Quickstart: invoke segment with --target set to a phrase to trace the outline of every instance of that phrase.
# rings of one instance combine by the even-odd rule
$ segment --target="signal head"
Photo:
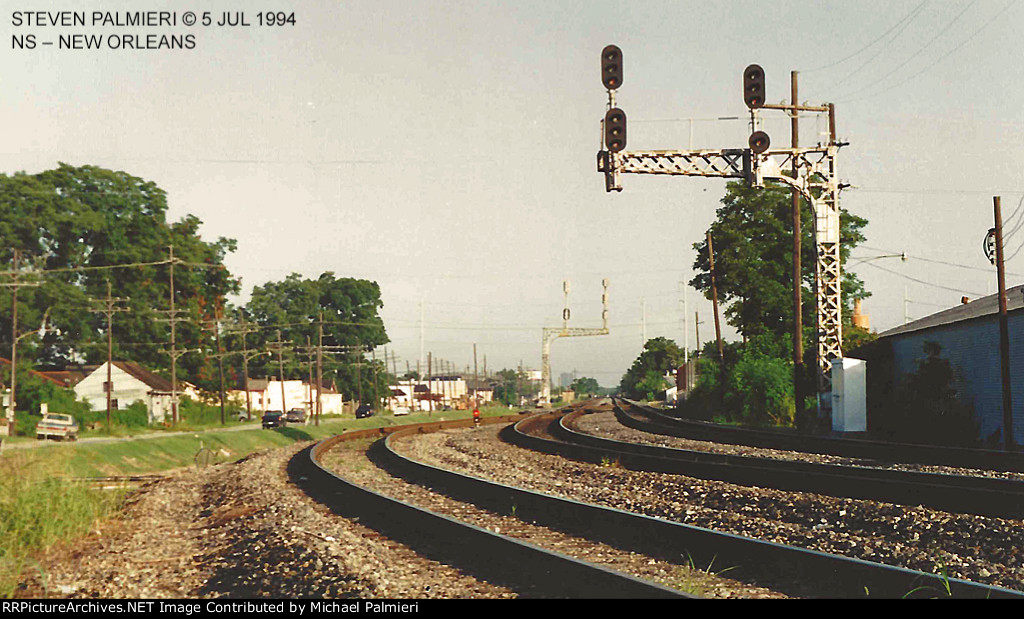
[[[623,79],[622,54],[621,50],[615,45],[609,45],[604,48],[601,55],[602,81],[605,87],[609,90],[616,90],[621,86]]]
[[[752,152],[756,154],[761,154],[770,148],[770,139],[767,133],[763,131],[756,131],[749,138],[748,143]]]
[[[751,64],[744,71],[744,100],[749,109],[754,109],[762,107],[765,103],[765,75],[763,70],[758,64]]]
[[[605,143],[607,150],[614,153],[622,151],[626,145],[626,115],[620,108],[610,108],[605,115],[604,128]]]

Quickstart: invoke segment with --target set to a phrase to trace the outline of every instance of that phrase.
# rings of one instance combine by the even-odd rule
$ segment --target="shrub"
[[[793,425],[795,409],[792,386],[792,366],[784,360],[763,355],[759,353],[745,353],[732,369],[729,376],[725,396],[726,408],[739,418],[744,423],[757,426],[772,425]]]

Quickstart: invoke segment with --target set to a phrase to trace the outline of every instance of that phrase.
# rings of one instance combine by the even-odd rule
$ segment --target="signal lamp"
[[[618,152],[623,150],[626,145],[626,115],[620,108],[610,108],[606,114],[604,124],[605,145],[609,152]]]
[[[753,64],[747,67],[744,72],[744,100],[749,109],[761,108],[765,103],[765,75],[763,70],[759,65]]]
[[[610,90],[618,89],[621,85],[623,80],[622,53],[620,49],[614,45],[608,45],[602,51],[602,81],[605,87]]]
[[[755,131],[750,137],[748,141],[749,146],[752,152],[756,154],[760,154],[766,151],[770,145],[770,139],[767,133],[763,131]]]

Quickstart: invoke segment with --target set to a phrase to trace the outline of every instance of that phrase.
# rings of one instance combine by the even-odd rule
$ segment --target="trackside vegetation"
[[[16,596],[23,575],[41,568],[34,558],[47,549],[87,534],[97,523],[115,514],[123,504],[124,494],[94,490],[87,485],[75,482],[72,478],[155,473],[196,466],[196,457],[200,450],[210,450],[213,463],[231,462],[256,452],[323,438],[348,430],[469,417],[472,411],[447,411],[430,413],[418,413],[398,418],[382,415],[357,420],[350,418],[323,418],[320,425],[295,425],[266,430],[255,424],[248,430],[189,432],[172,434],[150,433],[133,439],[104,442],[46,443],[30,449],[5,448],[0,453],[0,598]],[[511,411],[501,405],[480,408],[483,416],[507,415]]]

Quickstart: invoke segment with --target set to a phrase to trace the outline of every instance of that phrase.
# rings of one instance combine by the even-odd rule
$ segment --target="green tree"
[[[108,280],[115,296],[127,298],[130,312],[117,315],[113,325],[114,358],[140,362],[149,368],[167,371],[170,358],[161,351],[167,347],[168,327],[157,312],[169,307],[168,246],[175,246],[175,301],[189,322],[179,323],[177,338],[181,349],[209,346],[210,335],[199,328],[200,320],[209,318],[227,295],[239,292],[239,282],[223,265],[224,256],[235,249],[235,240],[221,238],[210,244],[199,237],[200,220],[190,215],[173,224],[166,221],[167,195],[156,184],[126,173],[92,166],[73,167],[62,163],[55,169],[33,174],[0,175],[0,261],[11,265],[13,250],[21,251],[21,264],[33,267],[39,286],[19,290],[18,324],[37,328],[45,311],[49,310],[49,326],[42,339],[27,338],[19,346],[19,358],[41,367],[59,367],[78,362],[97,363],[106,359],[106,324],[100,315],[89,312],[89,299],[104,297]],[[178,360],[183,376],[195,377],[209,364],[204,355],[193,354]],[[10,334],[10,312],[0,313],[0,333]],[[10,290],[0,288],[0,307],[10,307]]]
[[[715,221],[711,226],[715,256],[716,282],[719,301],[725,306],[724,314],[728,322],[747,338],[767,332],[780,339],[789,338],[793,322],[792,297],[792,269],[791,192],[788,186],[770,185],[758,190],[741,181],[728,184]],[[801,253],[803,288],[803,321],[805,325],[815,325],[815,306],[813,292],[815,263],[814,217],[807,202],[802,200],[801,217],[802,246]],[[868,220],[840,210],[841,258],[845,264],[852,248],[865,240],[862,231]],[[697,273],[690,284],[711,298],[710,264],[705,239],[693,245],[697,253],[693,266]],[[869,297],[859,277],[846,270],[842,276],[844,322],[849,324],[853,300]]]
[[[668,387],[667,381],[663,378],[665,374],[677,368],[682,364],[684,357],[684,351],[672,340],[662,337],[658,337],[647,341],[642,352],[623,376],[620,382],[619,390],[626,398],[641,399],[652,399],[656,396],[658,391],[662,391]]]
[[[589,377],[579,377],[572,382],[569,388],[578,395],[595,395],[600,393],[601,389],[597,380]]]
[[[382,305],[378,283],[372,281],[349,278],[336,278],[332,272],[325,272],[316,279],[303,279],[299,274],[291,274],[284,281],[273,282],[254,288],[250,301],[245,308],[245,314],[261,327],[258,336],[251,336],[250,348],[275,340],[278,330],[282,340],[287,342],[289,351],[285,353],[285,378],[304,378],[308,376],[306,362],[290,351],[296,347],[305,346],[307,337],[314,346],[318,340],[319,314],[323,312],[323,341],[325,346],[349,347],[350,351],[324,356],[324,375],[349,397],[372,401],[374,391],[373,376],[377,375],[377,394],[383,397],[387,394],[388,375],[382,360],[378,359],[375,366],[365,353],[389,342],[379,311]],[[277,376],[277,358],[265,357],[249,366],[253,375]]]

